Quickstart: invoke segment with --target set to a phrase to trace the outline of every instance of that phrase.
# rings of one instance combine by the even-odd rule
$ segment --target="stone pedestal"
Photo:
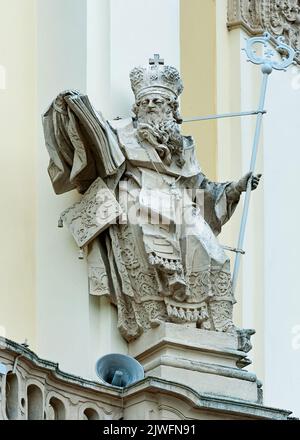
[[[257,379],[256,375],[242,369],[249,364],[246,352],[239,349],[240,341],[239,336],[202,330],[184,325],[179,325],[168,323],[163,323],[158,327],[147,332],[129,346],[129,354],[137,359],[144,367],[146,376],[155,377],[185,385],[200,393],[205,393],[237,399],[253,403],[262,403],[262,395],[261,384]]]

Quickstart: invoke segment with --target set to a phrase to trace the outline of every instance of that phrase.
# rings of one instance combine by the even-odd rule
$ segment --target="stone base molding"
[[[240,352],[237,347],[237,341],[225,335],[216,335],[211,332],[197,330],[199,338],[195,341],[196,333],[187,338],[189,331],[172,324],[153,330],[141,337],[149,345],[142,348],[142,339],[136,344],[132,344],[130,349],[144,365],[148,377],[123,389],[88,380],[60,371],[58,364],[41,359],[29,349],[10,340],[0,338],[0,420],[159,420],[210,420],[265,419],[288,420],[291,412],[265,407],[259,403],[259,383],[254,375],[234,366],[235,362],[246,354]]]

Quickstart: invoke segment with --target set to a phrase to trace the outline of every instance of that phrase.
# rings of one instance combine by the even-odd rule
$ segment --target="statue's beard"
[[[172,161],[182,168],[185,163],[185,161],[183,157],[184,139],[180,132],[180,128],[171,115],[153,112],[149,113],[139,111],[137,123],[137,135],[140,141],[146,141],[154,147],[161,158],[166,165],[171,165]]]

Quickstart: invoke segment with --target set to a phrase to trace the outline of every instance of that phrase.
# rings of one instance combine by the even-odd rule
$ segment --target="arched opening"
[[[99,420],[99,415],[96,410],[95,410],[91,408],[86,408],[83,414],[84,416],[84,420]]]
[[[62,401],[56,398],[57,397],[52,397],[49,402],[49,419],[52,420],[65,420],[65,407]]]
[[[6,410],[7,418],[10,420],[14,420],[18,418],[18,380],[17,375],[12,373],[8,373],[6,377]]]
[[[43,418],[43,395],[41,390],[38,386],[34,385],[30,385],[27,389],[28,413],[28,420],[42,420]]]

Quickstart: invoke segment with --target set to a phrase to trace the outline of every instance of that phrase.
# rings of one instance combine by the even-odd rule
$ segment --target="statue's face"
[[[180,130],[174,112],[178,109],[175,100],[157,93],[150,93],[143,96],[134,106],[133,111],[137,117],[137,136],[140,141],[144,140],[155,147],[158,153],[167,165],[170,165],[172,160],[172,154],[177,155],[177,162],[182,168],[184,161],[182,156],[183,144],[183,137],[180,133]]]
[[[170,106],[168,100],[166,99],[162,96],[158,94],[148,94],[150,95],[146,95],[141,99],[140,103],[140,107],[139,109],[141,114],[149,114],[153,113],[161,115],[170,113]]]

